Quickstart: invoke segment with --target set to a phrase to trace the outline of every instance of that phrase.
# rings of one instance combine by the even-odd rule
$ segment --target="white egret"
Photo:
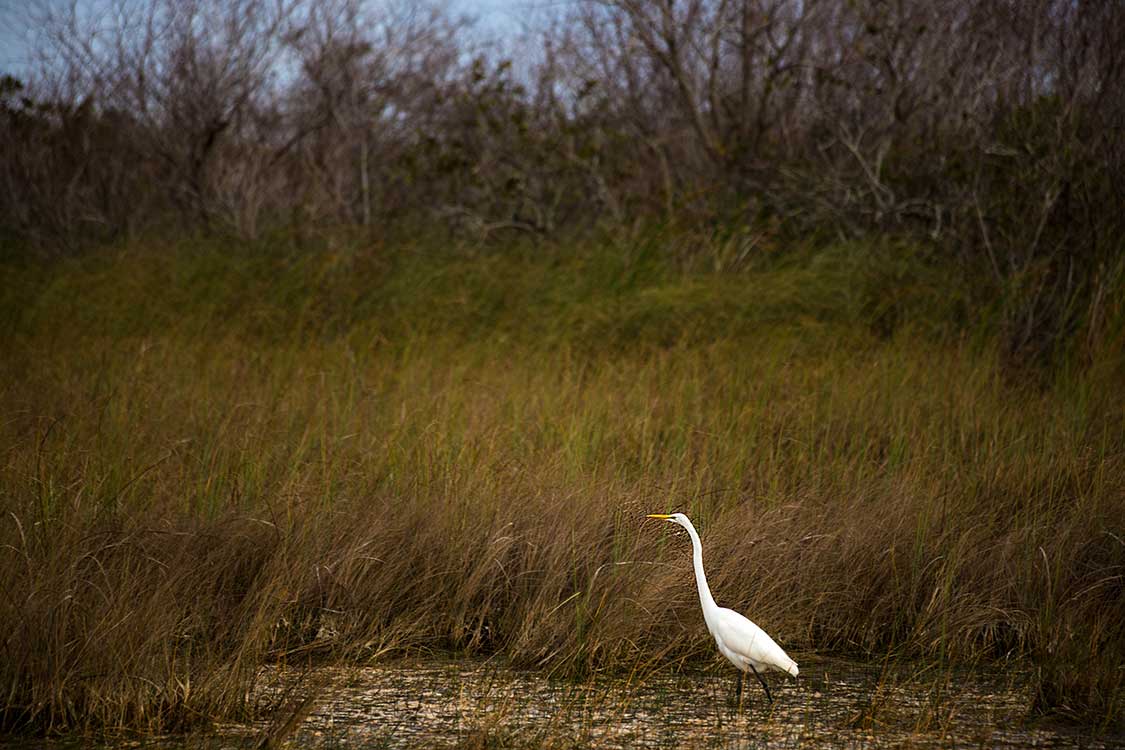
[[[687,516],[681,513],[669,514],[647,514],[649,518],[662,519],[682,526],[689,534],[693,547],[693,559],[696,582],[706,624],[717,644],[719,652],[739,670],[737,693],[741,699],[742,676],[748,670],[754,673],[764,689],[769,701],[774,702],[761,672],[770,669],[786,672],[796,678],[799,673],[798,666],[773,639],[749,619],[731,609],[718,607],[710,591],[703,568],[701,541],[693,525]]]

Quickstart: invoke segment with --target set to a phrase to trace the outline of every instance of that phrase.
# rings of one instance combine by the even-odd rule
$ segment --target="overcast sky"
[[[533,21],[542,8],[557,6],[571,0],[448,0],[451,9],[478,19],[480,31],[498,35],[517,34]],[[28,27],[27,0],[0,0],[0,73],[6,72],[20,76],[25,72],[29,61],[29,41],[30,31]],[[80,6],[88,4],[91,0],[76,0]],[[63,4],[70,0],[44,0]]]
[[[0,0],[0,71],[8,71],[22,65],[26,58],[26,49],[21,40],[23,34],[26,30],[17,12],[18,3],[13,0]]]

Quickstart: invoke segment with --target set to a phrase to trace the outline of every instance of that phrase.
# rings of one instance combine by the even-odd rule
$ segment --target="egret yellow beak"
[[[666,520],[671,518],[671,515],[665,514],[647,514],[646,517],[651,518],[663,519]]]

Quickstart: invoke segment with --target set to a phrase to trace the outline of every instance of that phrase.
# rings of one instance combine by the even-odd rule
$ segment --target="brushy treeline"
[[[629,226],[638,221],[732,227],[739,239],[730,260],[809,235],[833,238],[895,235],[931,246],[938,263],[987,281],[987,296],[1003,304],[1005,350],[1017,361],[1048,361],[1073,344],[1078,331],[1105,319],[1107,295],[1122,273],[1125,214],[1125,9],[1120,2],[971,0],[583,0],[541,17],[518,39],[493,39],[436,5],[357,0],[106,0],[61,12],[50,4],[28,20],[36,32],[36,62],[26,83],[8,77],[0,86],[0,231],[31,241],[38,252],[75,252],[92,242],[187,228],[254,238],[286,229],[307,243],[350,226],[375,237],[441,223],[458,237],[570,233],[596,225]]]
[[[116,249],[62,264],[0,264],[0,446],[0,725],[17,731],[173,730],[256,713],[251,688],[262,663],[370,659],[418,650],[490,655],[566,673],[639,672],[714,658],[699,616],[685,541],[643,515],[684,509],[700,526],[715,597],[750,614],[789,650],[1012,664],[1030,675],[1033,710],[1111,728],[1122,720],[1125,649],[1125,337],[1108,336],[1078,365],[1031,383],[1004,368],[995,337],[937,325],[958,315],[955,279],[886,274],[875,247],[845,244],[761,260],[737,273],[713,271],[727,244],[681,263],[675,242],[663,237],[614,244],[413,245],[311,253],[221,245]],[[898,325],[888,332],[878,300],[896,298]],[[1118,294],[1110,315],[1120,332],[1125,319]]]

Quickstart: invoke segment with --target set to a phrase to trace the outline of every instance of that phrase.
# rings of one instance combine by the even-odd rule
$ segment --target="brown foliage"
[[[1119,3],[1040,1],[1016,7],[1004,2],[717,0],[585,2],[557,16],[523,42],[538,49],[515,65],[467,34],[468,26],[436,8],[404,4],[377,9],[361,0],[327,2],[113,0],[100,18],[48,11],[40,19],[43,62],[24,92],[9,78],[3,97],[0,224],[44,252],[69,250],[157,226],[255,237],[288,228],[298,240],[351,224],[376,237],[441,221],[452,232],[487,237],[499,231],[545,234],[655,219],[680,223],[779,228],[789,236],[892,233],[931,243],[935,260],[976,283],[982,304],[1001,299],[997,319],[1014,361],[1047,361],[1097,324],[1122,272],[1125,107],[1113,93],[1125,89],[1125,15]]]

